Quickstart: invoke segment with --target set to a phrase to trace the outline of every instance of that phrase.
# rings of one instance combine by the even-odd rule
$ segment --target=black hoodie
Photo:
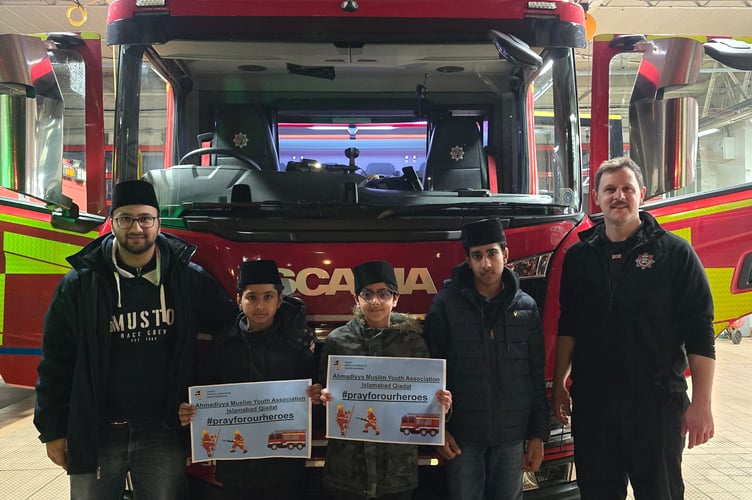
[[[44,320],[42,349],[43,356],[38,368],[39,377],[36,386],[36,404],[34,421],[43,443],[67,437],[68,474],[94,473],[98,465],[96,447],[100,430],[106,422],[107,414],[105,406],[107,381],[109,376],[110,322],[117,304],[119,290],[115,277],[117,273],[112,258],[113,235],[107,234],[96,239],[68,259],[73,266],[58,286]],[[163,232],[156,238],[161,260],[160,283],[164,286],[175,310],[175,334],[174,350],[167,372],[171,377],[167,384],[168,391],[163,424],[172,428],[178,425],[177,411],[179,402],[187,398],[187,388],[193,381],[198,330],[215,331],[227,326],[235,316],[238,307],[212,277],[190,259],[196,247]]]

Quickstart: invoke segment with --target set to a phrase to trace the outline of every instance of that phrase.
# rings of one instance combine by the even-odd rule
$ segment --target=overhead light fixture
[[[148,7],[165,6],[167,2],[166,0],[136,0],[136,6],[139,7]]]
[[[721,132],[718,128],[712,128],[710,129],[703,130],[699,132],[698,133],[698,138],[710,135]]]
[[[537,1],[531,1],[527,3],[527,9],[546,10],[556,10],[557,7],[555,2]]]

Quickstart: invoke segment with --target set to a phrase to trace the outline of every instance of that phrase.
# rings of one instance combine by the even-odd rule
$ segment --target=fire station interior
[[[182,122],[178,159],[187,166],[160,173],[163,159],[155,150],[164,139],[164,107],[164,83],[158,77],[143,89],[141,119],[143,172],[163,192],[179,192],[198,202],[241,201],[260,202],[300,199],[303,186],[316,186],[316,190],[304,190],[313,201],[332,200],[353,203],[354,184],[358,203],[370,200],[377,205],[389,205],[396,198],[431,204],[498,193],[520,195],[558,193],[547,186],[557,173],[540,167],[551,159],[539,158],[539,184],[517,180],[512,157],[504,157],[508,143],[500,140],[498,116],[511,110],[502,106],[504,93],[513,93],[514,66],[502,62],[494,45],[426,47],[411,57],[387,45],[342,48],[334,45],[224,42],[208,42],[196,48],[178,40],[156,47],[160,59],[190,74],[191,84],[202,96]],[[591,33],[662,33],[666,26],[683,26],[683,34],[746,33],[742,13],[746,2],[730,0],[718,2],[609,0],[590,2],[585,7],[595,23]],[[328,150],[302,151],[285,137],[302,135],[297,125],[308,124],[308,129],[338,126],[348,131],[351,139],[361,139],[377,127],[358,126],[366,121],[375,126],[415,125],[416,117],[423,119],[422,142],[399,155],[376,152],[373,148],[331,146]],[[46,2],[2,2],[7,15],[0,19],[0,30],[11,32],[49,32],[72,28],[76,12],[67,13],[64,6]],[[592,47],[576,50],[577,98],[585,143],[589,135],[588,124],[592,97],[590,88]],[[105,124],[113,124],[115,50],[103,44],[105,108]],[[396,65],[405,70],[389,77],[394,90],[385,103],[382,90],[369,105],[367,88],[376,84],[379,67]],[[86,4],[86,22],[80,28],[103,32],[107,2],[100,0]],[[183,182],[193,164],[219,164],[216,181]],[[624,59],[624,83],[612,89],[612,99],[623,99],[632,91],[628,70],[634,63]],[[460,159],[445,154],[453,145],[444,142],[459,133],[468,142]],[[230,74],[239,91],[229,98],[221,95],[221,80],[211,75]],[[452,103],[452,87],[477,92],[473,103]],[[317,93],[317,110],[298,97],[301,89]],[[489,150],[501,167],[497,179],[488,177]],[[246,143],[238,149],[233,128],[246,130]],[[314,172],[341,173],[336,183],[310,174]],[[84,123],[66,123],[70,135],[82,132]],[[545,110],[551,98],[545,94],[535,106]],[[358,104],[347,103],[347,95],[357,90]],[[702,89],[687,87],[683,92],[701,97]],[[582,171],[587,171],[588,149],[584,146]],[[113,142],[114,130],[108,129],[105,136],[110,146]],[[298,172],[295,179],[278,172]],[[264,88],[253,88],[256,81],[263,81]],[[550,62],[553,54],[538,54]],[[279,184],[292,183],[284,192]],[[319,131],[314,138],[326,138]],[[216,150],[201,153],[206,147]]]
[[[582,3],[594,20],[594,34],[627,33],[659,34],[672,32],[674,27],[681,27],[682,34],[693,35],[707,35],[711,33],[746,36],[748,28],[747,14],[748,0],[714,0],[708,1],[686,0],[596,0]],[[66,31],[90,31],[104,33],[108,0],[98,0],[83,3],[86,13],[85,22],[75,27],[71,22],[80,23],[83,19],[78,10],[67,13],[70,2],[63,0],[2,0],[3,15],[0,19],[0,33],[44,33]],[[585,113],[590,109],[591,48],[577,49],[577,65],[579,103],[581,111]],[[103,40],[103,67],[105,74],[105,111],[114,109],[113,60],[116,56],[114,49],[105,45]],[[308,54],[301,54],[301,60],[309,64]],[[203,64],[214,64],[208,60]]]
[[[221,48],[207,42],[200,53],[176,41],[157,48],[161,57],[199,77],[193,83],[203,94],[193,105],[179,161],[170,169],[161,169],[162,159],[144,151],[144,178],[153,183],[161,200],[175,200],[167,216],[185,210],[181,202],[251,204],[260,202],[293,203],[303,199],[314,204],[335,201],[348,208],[361,203],[381,210],[409,199],[412,205],[445,204],[492,196],[530,203],[550,203],[552,195],[543,184],[522,183],[511,178],[488,179],[489,134],[493,137],[495,117],[505,111],[497,96],[514,93],[514,65],[501,61],[494,44],[446,47],[440,53],[427,45],[420,57],[441,61],[444,71],[427,72],[414,61],[389,59],[400,52],[386,46],[341,49],[333,45],[306,47],[223,42]],[[752,493],[752,432],[745,423],[752,415],[752,395],[744,384],[752,354],[749,318],[742,318],[728,338],[718,338],[719,363],[716,378],[722,377],[715,391],[717,437],[698,452],[685,454],[684,470],[688,499],[748,499]],[[594,34],[680,32],[697,36],[718,32],[750,38],[751,0],[594,0],[584,4],[594,20]],[[33,393],[0,384],[0,451],[0,498],[60,498],[67,485],[65,474],[48,461],[32,427]],[[75,28],[67,11],[72,2],[61,0],[0,0],[0,33],[39,33],[83,30],[105,33],[108,0],[85,1],[86,21]],[[335,68],[337,60],[355,57],[385,65],[399,63],[407,69],[392,85],[409,90],[393,92],[386,103],[374,88],[371,100],[367,92],[374,75],[366,70],[349,73]],[[337,146],[299,153],[314,140],[325,143],[328,134],[367,140],[369,135],[394,134],[411,147],[407,154]],[[585,138],[594,96],[591,91],[592,46],[576,50],[577,100]],[[114,49],[103,44],[105,124],[114,123]],[[227,99],[219,81],[210,75],[232,71],[243,90]],[[476,90],[477,99],[457,106],[452,90],[459,87]],[[164,130],[164,114],[146,115],[142,122],[143,129]],[[145,108],[152,108],[148,99],[164,100],[164,81],[154,78],[154,95],[144,95]],[[719,167],[718,174],[705,180],[720,185],[737,181]],[[272,93],[253,88],[256,74],[263,71]],[[459,139],[466,145],[459,160],[447,154]],[[238,153],[239,129],[254,139]],[[303,91],[321,95],[316,108],[302,98]],[[625,80],[613,95],[629,96],[632,82]],[[735,110],[752,121],[752,108]],[[347,96],[358,88],[357,107]],[[556,214],[571,213],[564,202]],[[105,131],[111,147],[115,130]],[[498,75],[492,82],[479,75]],[[556,54],[537,54],[550,60]],[[633,62],[624,58],[625,70]]]

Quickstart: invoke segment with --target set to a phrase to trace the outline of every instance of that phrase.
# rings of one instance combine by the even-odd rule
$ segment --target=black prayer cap
[[[355,285],[354,291],[356,295],[369,284],[383,282],[387,284],[389,289],[394,292],[398,291],[397,282],[393,266],[389,263],[385,261],[370,261],[360,264],[352,269]]]
[[[244,262],[239,266],[238,275],[238,292],[242,292],[247,285],[258,284],[270,284],[282,286],[281,280],[276,262],[273,260],[253,260]]]
[[[462,227],[462,242],[463,246],[466,251],[471,247],[498,243],[503,246],[506,242],[505,234],[501,222],[498,218],[492,218],[466,224]]]
[[[112,192],[111,213],[121,206],[134,205],[146,205],[154,207],[159,211],[159,206],[153,185],[148,182],[141,180],[130,180],[121,182],[115,185]]]

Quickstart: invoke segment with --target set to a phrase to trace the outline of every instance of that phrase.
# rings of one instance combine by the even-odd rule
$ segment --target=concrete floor
[[[752,339],[746,336],[738,346],[725,339],[717,339],[718,358],[714,390],[715,437],[709,443],[684,452],[684,474],[686,486],[686,500],[752,500],[752,393],[747,378],[752,367]],[[31,390],[14,388],[0,384],[0,500],[42,499],[63,500],[68,498],[68,480],[63,471],[50,462],[32,424],[33,394]]]

